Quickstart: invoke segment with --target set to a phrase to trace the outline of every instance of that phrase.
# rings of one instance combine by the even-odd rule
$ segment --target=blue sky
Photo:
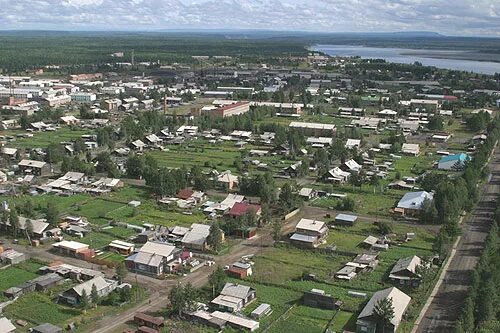
[[[500,36],[500,0],[320,0],[120,0],[0,0],[0,29],[100,30],[145,30],[168,29],[244,29],[295,30],[329,32],[375,32],[398,31],[433,31],[451,35],[471,35]]]

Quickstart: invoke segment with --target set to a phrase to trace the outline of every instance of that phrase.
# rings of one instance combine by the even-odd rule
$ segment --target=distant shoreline
[[[442,52],[444,53],[430,52],[423,51],[421,52],[402,52],[401,55],[417,56],[426,58],[441,59],[467,60],[483,62],[491,62],[500,63],[500,54],[490,54],[486,53],[461,51],[453,52]]]

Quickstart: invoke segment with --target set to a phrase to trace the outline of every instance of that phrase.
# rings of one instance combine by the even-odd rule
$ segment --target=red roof
[[[225,105],[219,108],[216,109],[218,110],[226,110],[234,108],[242,105],[249,104],[248,102],[237,102],[237,103]]]
[[[230,215],[236,217],[243,215],[249,211],[251,209],[253,209],[258,214],[261,210],[261,206],[256,204],[251,204],[244,202],[237,202],[239,203],[235,203],[228,213],[228,215]]]
[[[180,190],[177,195],[177,198],[186,200],[190,198],[193,194],[194,192],[193,190],[189,188],[185,188],[185,189]]]

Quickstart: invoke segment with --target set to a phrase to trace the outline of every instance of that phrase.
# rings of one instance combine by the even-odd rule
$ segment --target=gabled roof
[[[189,188],[185,188],[181,190],[177,193],[177,198],[186,200],[187,199],[191,198],[194,192],[194,190]]]
[[[355,160],[351,159],[344,163],[345,166],[351,170],[355,171],[359,171],[361,169],[361,165],[358,164]]]
[[[93,284],[94,285],[95,285],[98,291],[108,287],[108,286],[113,283],[111,281],[106,279],[101,276],[99,276],[92,279],[78,285],[72,288],[79,296],[82,296],[83,290],[85,290],[87,295],[90,296]]]
[[[232,283],[226,283],[220,294],[220,295],[229,296],[241,299],[245,299],[251,291],[252,289],[251,287]]]
[[[245,214],[251,210],[254,210],[254,212],[258,212],[261,210],[261,206],[256,204],[251,204],[244,202],[236,202],[232,207],[228,213],[228,215],[235,216],[240,216]]]
[[[397,207],[399,208],[410,209],[420,209],[425,199],[432,200],[433,198],[433,194],[429,192],[423,191],[420,191],[416,192],[410,192],[406,193],[398,203]]]
[[[20,166],[30,167],[37,168],[41,168],[45,166],[46,164],[46,162],[40,161],[31,160],[23,159],[17,164]]]
[[[392,269],[391,270],[390,274],[392,274],[400,272],[404,270],[407,270],[413,273],[415,273],[416,269],[421,263],[421,259],[417,256],[413,255],[415,256],[404,258],[399,259]]]
[[[374,308],[379,301],[383,299],[392,299],[394,314],[393,318],[391,319],[391,323],[396,327],[398,326],[407,307],[411,300],[411,297],[407,295],[395,287],[390,288],[386,289],[376,292],[368,302],[359,315],[358,319],[368,318],[367,317],[372,317]]]
[[[439,163],[443,163],[452,161],[456,161],[463,162],[469,159],[469,157],[467,154],[463,153],[458,153],[458,154],[443,156],[439,161]]]
[[[154,254],[160,255],[164,257],[166,257],[170,256],[175,249],[176,247],[173,245],[165,243],[153,242],[146,242],[139,251],[140,252]]]
[[[0,320],[0,333],[8,333],[13,332],[17,329],[16,328],[9,319],[5,318],[6,317],[1,317]]]
[[[195,224],[192,224],[191,228],[184,236],[182,240],[183,245],[184,244],[195,244],[200,245],[204,244],[206,240],[210,233],[210,226],[211,225],[194,223]]]

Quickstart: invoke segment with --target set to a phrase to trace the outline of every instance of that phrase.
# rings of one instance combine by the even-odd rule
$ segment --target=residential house
[[[374,310],[378,302],[384,299],[391,299],[393,306],[394,314],[390,320],[389,327],[385,328],[384,332],[389,333],[395,333],[397,330],[402,320],[404,312],[405,312],[412,298],[395,287],[393,287],[375,292],[372,297],[365,306],[357,318],[356,325],[356,333],[375,333],[379,331],[376,327],[380,324],[375,315]]]
[[[78,285],[67,290],[59,295],[59,300],[65,303],[72,305],[76,305],[80,304],[84,292],[84,290],[88,298],[91,295],[93,286],[95,286],[97,290],[97,295],[100,297],[104,297],[116,289],[118,285],[118,281],[110,279],[107,279],[101,276],[92,279],[84,282]]]
[[[131,143],[131,148],[138,151],[143,151],[146,147],[147,145],[142,141],[138,139]]]
[[[316,197],[317,195],[317,191],[311,188],[301,188],[299,192],[299,196],[304,199],[306,200],[310,200]]]
[[[338,310],[342,304],[342,302],[336,299],[330,295],[326,294],[324,290],[312,289],[312,290],[304,292],[303,297],[303,304],[312,307],[325,309],[332,310]]]
[[[399,259],[393,267],[390,272],[389,277],[390,280],[404,286],[416,287],[420,284],[421,278],[420,274],[417,271],[417,269],[422,263],[421,259],[415,255],[410,257]]]
[[[210,225],[207,224],[193,223],[190,228],[184,235],[181,241],[183,246],[190,249],[202,251],[206,250],[207,246],[207,239],[210,233]]]
[[[181,264],[180,257],[182,250],[170,244],[166,243],[155,242],[147,241],[138,252],[128,257],[125,261],[128,269],[131,271],[155,277],[176,271]]]
[[[418,156],[420,153],[420,149],[419,144],[403,143],[401,151],[402,153],[407,155]]]
[[[327,175],[325,176],[328,181],[339,184],[343,184],[349,181],[351,174],[350,172],[344,171],[338,167],[336,167],[328,171]]]
[[[345,145],[345,148],[350,149],[359,149],[361,145],[361,140],[357,139],[348,139]]]
[[[358,164],[355,160],[351,159],[347,161],[340,166],[341,169],[347,172],[356,173],[360,171],[362,167],[362,166]]]
[[[21,172],[25,174],[31,174],[37,176],[46,176],[50,174],[51,172],[49,164],[45,162],[33,160],[23,159],[18,163],[18,167]]]
[[[422,205],[426,199],[432,201],[433,197],[433,193],[428,192],[424,191],[419,191],[417,192],[410,192],[406,193],[398,203],[394,211],[394,212],[403,216],[415,216],[419,214],[422,208]]]
[[[210,302],[210,305],[219,310],[230,312],[239,312],[245,308],[248,304],[256,298],[256,291],[252,287],[231,283],[226,283],[219,296],[218,296]]]
[[[441,170],[447,170],[451,171],[452,170],[456,171],[463,170],[466,164],[470,159],[470,158],[467,154],[463,153],[460,153],[452,155],[444,156],[439,160],[438,165],[438,169]]]
[[[28,221],[32,222],[31,223],[32,231],[31,237],[35,239],[39,239],[46,238],[49,225],[45,219],[29,219],[23,216],[19,216],[19,223],[18,230],[26,233],[27,229]],[[6,224],[9,228],[12,228],[10,221],[6,222]]]
[[[294,244],[298,246],[305,247],[317,247],[323,240],[328,234],[328,228],[325,222],[309,219],[302,218],[297,224],[295,233],[290,237],[290,241]]]
[[[135,245],[131,243],[126,242],[119,240],[113,240],[108,246],[108,250],[122,255],[127,255],[127,256],[131,255],[134,251],[135,249]]]
[[[225,189],[230,190],[237,186],[239,181],[238,180],[238,176],[233,175],[230,171],[226,171],[217,176],[217,182],[219,186]]]
[[[262,212],[261,206],[257,204],[251,204],[247,202],[236,202],[231,208],[228,212],[227,215],[234,218],[238,218],[252,211],[254,212],[258,219],[261,216]]]
[[[60,120],[63,124],[68,125],[75,125],[79,123],[80,121],[81,120],[77,118],[74,116],[70,115],[68,116],[64,116],[60,117]]]

